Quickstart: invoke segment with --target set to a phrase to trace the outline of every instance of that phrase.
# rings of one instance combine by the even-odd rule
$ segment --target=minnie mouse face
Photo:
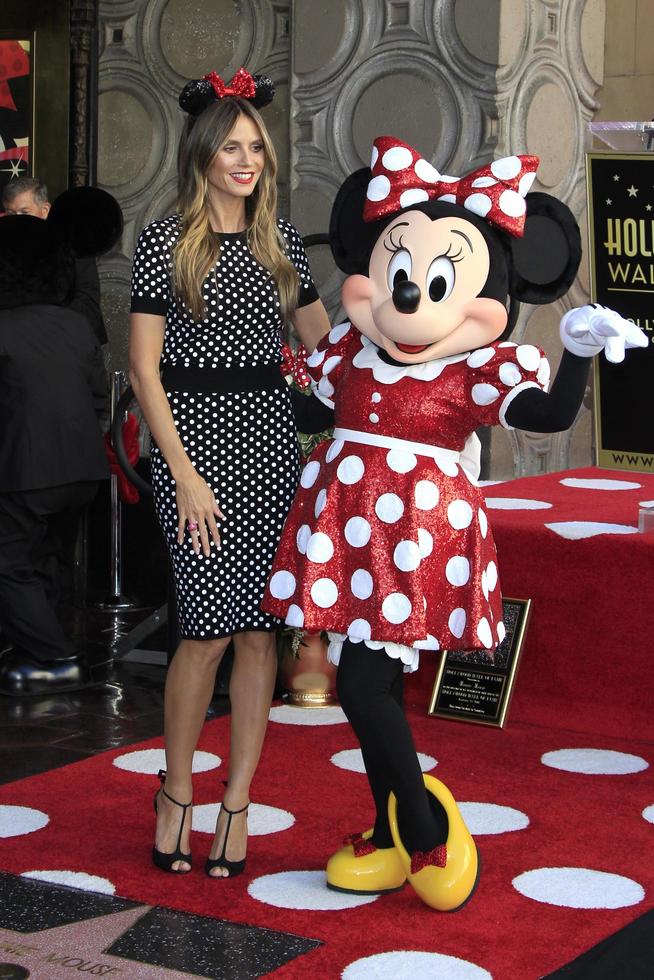
[[[537,304],[553,302],[567,291],[575,276],[581,259],[581,239],[575,219],[565,204],[546,194],[529,192],[538,161],[534,156],[510,157],[484,165],[461,179],[442,175],[410,146],[391,136],[375,139],[371,168],[362,168],[346,178],[337,195],[330,219],[330,243],[337,266],[349,275],[342,288],[342,303],[353,325],[397,363],[410,364],[459,355],[507,337],[514,326],[521,301]]]
[[[358,329],[397,362],[410,364],[463,353],[492,342],[501,335],[507,324],[507,308],[500,299],[485,295],[492,263],[488,237],[470,220],[458,215],[439,216],[438,206],[432,206],[435,216],[422,209],[401,212],[383,228],[372,250],[367,275],[352,275],[345,281],[342,292],[343,304],[348,316]]]

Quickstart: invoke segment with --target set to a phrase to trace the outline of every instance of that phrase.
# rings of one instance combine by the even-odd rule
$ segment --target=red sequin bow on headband
[[[221,99],[226,96],[238,96],[247,99],[252,99],[256,93],[256,85],[253,76],[245,69],[242,66],[235,74],[227,86],[223,79],[214,70],[202,77],[211,83],[217,99]]]
[[[406,207],[430,200],[439,200],[458,204],[486,219],[488,223],[516,237],[523,236],[526,211],[525,197],[534,181],[539,160],[537,156],[513,156],[494,161],[461,178],[442,175],[412,147],[393,137],[386,136],[375,138],[371,162],[372,178],[368,185],[363,220],[368,222],[396,213]]]

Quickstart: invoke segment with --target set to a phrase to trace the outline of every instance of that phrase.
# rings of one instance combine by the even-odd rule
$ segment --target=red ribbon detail
[[[430,866],[441,868],[445,868],[447,863],[447,850],[445,845],[440,845],[430,851],[426,852],[417,851],[412,854],[411,859],[411,874],[416,874],[424,868]]]
[[[203,76],[204,79],[210,81],[217,99],[221,99],[227,96],[235,96],[250,99],[254,98],[256,91],[256,86],[253,76],[245,69],[241,66],[227,86],[223,79],[214,71]]]
[[[372,178],[368,186],[363,218],[367,222],[390,216],[407,207],[430,200],[440,200],[457,204],[484,218],[487,222],[516,237],[523,237],[526,214],[526,203],[524,199],[534,181],[539,158],[534,156],[512,156],[491,162],[460,178],[442,175],[412,147],[393,137],[386,136],[375,139],[371,166]]]
[[[125,504],[136,504],[140,498],[139,490],[132,484],[124,473],[118,462],[111,440],[110,433],[106,432],[104,436],[105,448],[110,467],[111,473],[116,475],[118,480],[118,490],[120,498]],[[122,429],[123,444],[129,462],[133,467],[138,460],[140,454],[139,431],[139,421],[133,413],[127,413],[127,418],[123,424]]]
[[[342,840],[345,845],[352,844],[354,855],[356,857],[362,857],[368,854],[374,853],[377,849],[371,841],[364,838],[360,832],[348,835]]]

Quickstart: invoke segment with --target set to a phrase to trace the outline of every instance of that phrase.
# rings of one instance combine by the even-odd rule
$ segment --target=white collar
[[[393,384],[407,377],[427,382],[435,380],[449,364],[457,363],[466,359],[470,356],[470,352],[449,356],[420,363],[403,365],[389,364],[380,357],[380,349],[368,338],[361,334],[362,349],[353,358],[353,366],[360,369],[371,369],[375,380],[382,384]]]

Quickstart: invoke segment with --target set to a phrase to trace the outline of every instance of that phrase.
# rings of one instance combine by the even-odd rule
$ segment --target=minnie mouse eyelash
[[[383,246],[389,253],[396,253],[404,248],[403,241],[403,235],[400,235],[399,244],[396,243],[393,239],[393,232],[397,230],[397,226],[393,227],[387,235],[387,239],[383,242]],[[388,246],[387,242],[390,242],[391,247]]]

